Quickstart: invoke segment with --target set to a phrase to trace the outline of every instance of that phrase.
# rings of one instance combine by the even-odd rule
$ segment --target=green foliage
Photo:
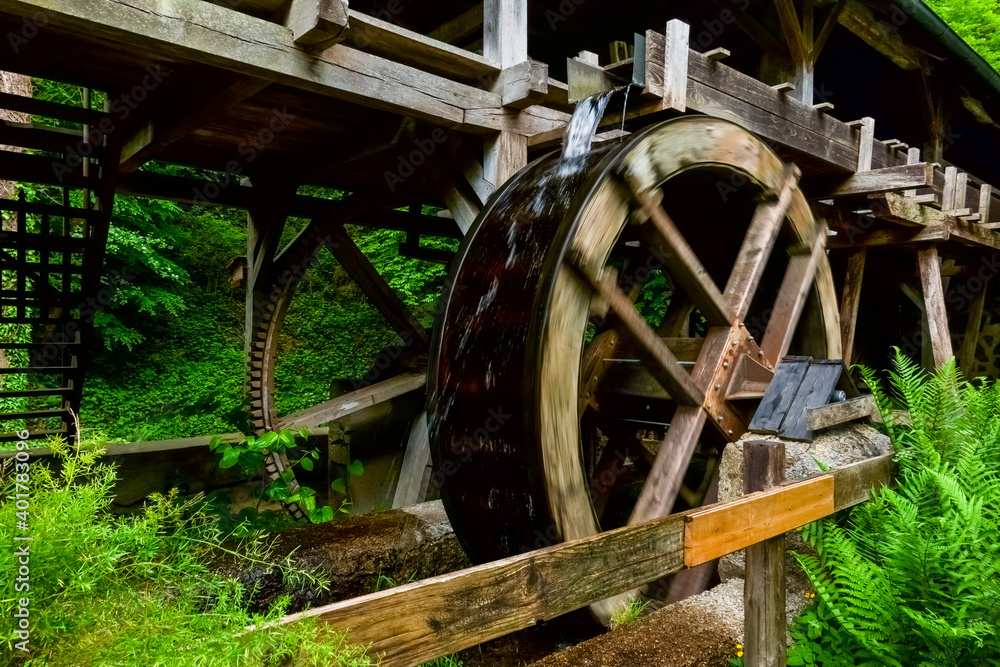
[[[642,600],[636,597],[629,596],[615,611],[612,615],[610,625],[612,630],[631,624],[640,618],[650,604],[650,600]]]
[[[288,504],[297,503],[313,523],[320,523],[332,520],[336,514],[330,506],[317,506],[315,489],[301,485],[292,489],[295,468],[311,471],[320,455],[317,449],[306,451],[296,448],[296,435],[305,440],[310,436],[308,429],[303,429],[298,432],[286,429],[279,432],[269,432],[259,436],[248,436],[238,444],[224,441],[221,436],[214,436],[209,443],[210,450],[220,456],[220,467],[224,469],[238,467],[245,476],[252,476],[262,469],[268,456],[273,454],[287,456],[290,467],[284,469],[278,479],[268,480],[262,490],[262,497]],[[360,469],[359,475],[364,472],[359,460],[353,464],[355,470]],[[347,513],[343,504],[337,512]]]
[[[789,665],[890,665],[979,666],[1000,662],[1000,394],[998,383],[975,387],[961,380],[952,359],[931,378],[898,351],[890,378],[893,394],[883,392],[873,371],[862,369],[897,453],[899,467],[898,490],[883,489],[873,500],[852,510],[846,519],[821,521],[802,531],[819,556],[796,556],[815,586],[819,603],[798,619],[792,633],[797,643],[789,655]],[[894,423],[893,409],[898,404],[909,411],[909,424]]]
[[[932,9],[965,41],[975,50],[995,69],[1000,69],[1000,8],[995,0],[925,0],[926,4]]]
[[[245,610],[250,593],[241,583],[212,571],[208,564],[223,554],[263,573],[277,567],[291,581],[321,589],[327,584],[293,567],[289,560],[277,561],[261,539],[247,540],[235,547],[227,546],[214,519],[189,502],[180,502],[174,494],[152,496],[141,513],[126,517],[110,515],[115,468],[98,464],[101,448],[86,444],[72,450],[58,438],[47,443],[56,454],[57,466],[33,460],[18,470],[8,461],[0,471],[0,492],[5,499],[15,492],[16,475],[26,475],[30,489],[30,590],[14,590],[20,559],[9,547],[0,556],[0,581],[5,582],[0,600],[0,615],[11,620],[22,596],[30,598],[30,652],[24,655],[14,647],[19,640],[8,622],[0,630],[0,654],[8,665],[20,657],[33,667],[76,667],[81,665],[134,666],[280,666],[295,658],[295,665],[338,665],[344,667],[370,667],[374,663],[358,648],[347,645],[340,636],[309,621],[278,625],[288,600],[256,615]],[[0,541],[7,545],[25,543],[13,541],[17,510],[11,501],[0,505]]]

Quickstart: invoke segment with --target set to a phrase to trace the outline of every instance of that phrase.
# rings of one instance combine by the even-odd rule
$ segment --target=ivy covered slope
[[[1000,4],[995,0],[923,0],[933,10],[966,42],[975,50],[995,69],[1000,69]]]
[[[926,667],[986,667],[1000,664],[1000,385],[973,386],[960,380],[953,359],[929,379],[913,362],[898,354],[891,375],[892,396],[884,394],[873,372],[863,371],[898,457],[897,490],[882,489],[873,500],[837,518],[816,523],[804,529],[805,538],[817,549],[818,557],[796,555],[816,588],[817,604],[804,612],[791,629],[795,645],[789,653],[788,665]],[[908,410],[909,420],[894,422],[894,408]]]

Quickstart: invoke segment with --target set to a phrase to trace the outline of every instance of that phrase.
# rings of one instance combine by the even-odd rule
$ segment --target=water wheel
[[[761,141],[733,123],[705,117],[684,117],[647,128],[622,142],[567,161],[556,153],[540,159],[509,181],[487,204],[458,254],[441,324],[432,343],[428,388],[432,452],[446,508],[464,548],[475,562],[492,560],[671,513],[675,508],[700,503],[718,451],[743,433],[778,361],[791,350],[824,359],[840,357],[840,334],[834,287],[824,247],[826,234],[798,188],[798,169],[784,163]],[[616,601],[609,599],[590,608],[598,619],[607,623]]]

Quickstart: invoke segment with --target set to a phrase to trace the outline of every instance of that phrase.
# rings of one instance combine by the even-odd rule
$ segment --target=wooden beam
[[[809,55],[802,29],[794,4],[794,0],[774,0],[784,37],[794,63],[805,62]]]
[[[898,66],[907,70],[919,69],[922,65],[925,58],[920,50],[905,43],[900,33],[895,27],[877,19],[871,10],[863,3],[857,0],[848,0],[847,5],[841,13],[838,20],[845,27],[871,47],[891,60]]]
[[[502,70],[528,60],[528,19],[527,0],[485,0],[483,4],[484,20],[484,35],[483,50],[484,56],[498,63]]]
[[[978,211],[981,223],[989,223],[990,221],[992,194],[992,185],[983,183],[980,188],[979,208]]]
[[[393,500],[393,508],[400,508],[413,506],[425,500],[432,471],[432,465],[426,412],[422,409],[411,428]]]
[[[663,75],[663,107],[682,112],[686,111],[690,27],[687,23],[673,18],[666,24]]]
[[[211,87],[193,85],[193,92],[183,104],[171,105],[170,112],[148,122],[124,142],[119,170],[123,174],[131,174],[165,148],[208,124],[216,122],[224,115],[261,91],[269,85],[268,81],[254,78],[240,77],[230,78],[230,83],[221,86],[217,80],[211,82]]]
[[[849,367],[853,361],[853,350],[857,325],[857,320],[867,254],[867,248],[861,248],[851,252],[847,261],[847,267],[840,308],[842,351],[843,360]]]
[[[495,189],[500,187],[511,177],[526,166],[528,156],[527,137],[511,132],[501,132],[486,139],[485,146],[483,169],[484,179]]]
[[[730,2],[726,0],[712,0],[721,11],[731,11],[737,26],[742,30],[755,42],[770,55],[779,61],[790,62],[790,57],[787,47],[737,3]]]
[[[845,178],[808,183],[806,187],[811,198],[822,199],[862,195],[915,188],[930,187],[934,185],[934,166],[929,163],[919,163],[857,172]]]
[[[784,533],[833,513],[834,509],[834,477],[828,475],[782,487],[765,492],[743,497],[736,501],[707,508],[686,515],[685,546],[685,566],[692,567]]]
[[[480,56],[470,51],[401,27],[395,24],[356,10],[349,10],[349,28],[345,34],[345,46],[360,48],[395,62],[413,66],[421,70],[449,78],[455,78],[478,83],[499,72],[499,61],[490,55]]]
[[[744,614],[744,660],[746,667],[784,667],[786,663],[785,572],[785,538],[783,532],[768,539],[748,546],[745,553]],[[767,491],[781,484],[785,478],[785,443],[770,441],[747,441],[743,443],[744,466],[744,492],[748,494]],[[831,487],[828,499],[818,505],[825,510],[833,506],[833,491]]]
[[[876,409],[873,396],[869,394],[839,402],[812,408],[807,408],[807,426],[810,431],[815,431],[821,429],[872,416]]]
[[[860,134],[858,146],[858,155],[856,171],[863,172],[871,170],[872,166],[874,143],[874,119],[870,117],[865,117],[860,120],[859,124],[860,130]]]
[[[498,95],[337,43],[318,56],[296,45],[287,27],[198,0],[9,0],[4,10],[26,16],[45,15],[50,26],[127,44],[142,43],[149,59],[185,60],[208,65],[365,106],[428,120],[435,123],[458,125],[472,131],[497,131],[522,121],[484,112],[501,108]],[[477,61],[475,54],[466,52],[470,63]],[[496,73],[500,69],[487,63],[487,70]],[[541,116],[531,119],[537,124]]]
[[[953,357],[951,338],[948,324],[945,297],[941,276],[940,260],[936,244],[918,249],[918,261],[926,313],[926,319],[935,369],[939,367]]]
[[[811,51],[809,59],[814,63],[816,62],[840,17],[843,10],[846,6],[848,0],[838,0],[825,20],[820,32],[816,38]]]
[[[822,490],[833,481],[832,513],[871,499],[873,490],[892,483],[893,455],[887,455],[835,470],[807,482],[806,492],[792,485],[735,501],[607,532],[314,609],[282,618],[283,624],[314,616],[334,630],[348,632],[348,642],[369,646],[370,655],[386,654],[381,667],[410,667],[548,620],[685,568],[685,518],[690,515],[739,503],[743,516],[768,517],[765,534],[784,522],[788,504],[775,513],[775,501],[790,487],[794,496],[812,504],[816,497],[808,489]],[[757,528],[757,519],[744,524],[730,524],[737,535]],[[793,511],[804,518],[811,517],[815,510],[793,505]],[[468,602],[469,590],[477,592],[475,605]]]
[[[549,94],[549,87],[548,66],[537,61],[527,60],[507,68],[501,72],[492,88],[492,90],[501,96],[503,106],[518,109],[522,109],[545,102]]]
[[[346,0],[291,0],[284,25],[290,29],[295,43],[307,49],[321,51],[341,41],[348,24],[348,9]]]
[[[298,412],[280,418],[278,422],[281,428],[294,429],[319,426],[355,413],[372,406],[412,392],[423,390],[426,384],[426,375],[422,373],[406,373],[344,395]]]
[[[416,319],[406,305],[392,289],[354,242],[341,223],[335,221],[333,224],[319,225],[315,232],[327,241],[327,246],[344,269],[364,292],[390,325],[403,339],[404,345],[414,344],[421,348],[429,344],[429,334]]]

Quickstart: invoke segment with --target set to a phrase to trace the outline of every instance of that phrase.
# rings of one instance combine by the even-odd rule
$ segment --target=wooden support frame
[[[861,293],[868,249],[863,247],[851,252],[848,258],[840,308],[840,316],[843,360],[850,366],[853,359],[853,351],[856,332],[857,319],[860,303]]]
[[[317,51],[321,51],[341,41],[348,24],[348,4],[346,0],[290,0],[284,25],[292,31],[294,42],[305,48]]]
[[[786,662],[785,621],[785,537],[782,533],[748,546],[745,553],[746,561],[744,591],[744,662],[747,667],[784,667]],[[748,494],[766,491],[781,484],[785,477],[785,444],[779,441],[748,441],[743,444],[744,466],[744,492]],[[833,510],[833,486],[831,478],[829,488],[817,493],[814,501],[825,509]]]
[[[700,513],[702,517],[740,514],[771,517],[770,530],[756,534],[767,538],[821,517],[869,500],[876,489],[891,485],[895,473],[894,454],[863,461],[790,486],[783,486],[734,501],[675,515],[573,541],[288,616],[282,622],[293,622],[304,617],[315,617],[335,630],[348,631],[347,641],[369,646],[372,654],[385,654],[382,667],[410,667],[530,626],[689,567],[693,561],[686,561],[688,516]],[[731,539],[723,541],[735,550],[746,546],[746,532],[754,525],[733,520]],[[476,605],[467,604],[467,591],[476,591]],[[785,519],[790,500],[796,520]],[[832,501],[825,501],[827,489],[832,489]],[[824,494],[822,502],[814,502],[817,492]]]
[[[945,295],[941,275],[941,268],[937,245],[933,244],[919,248],[917,255],[925,307],[925,315],[935,369],[939,367],[949,360],[953,354],[945,301]]]
[[[270,83],[260,79],[236,76],[229,77],[230,83],[219,87],[218,81],[211,81],[209,86],[193,85],[194,90],[185,102],[162,116],[146,123],[124,143],[119,171],[123,174],[131,174],[160,151],[218,118],[266,88]]]

